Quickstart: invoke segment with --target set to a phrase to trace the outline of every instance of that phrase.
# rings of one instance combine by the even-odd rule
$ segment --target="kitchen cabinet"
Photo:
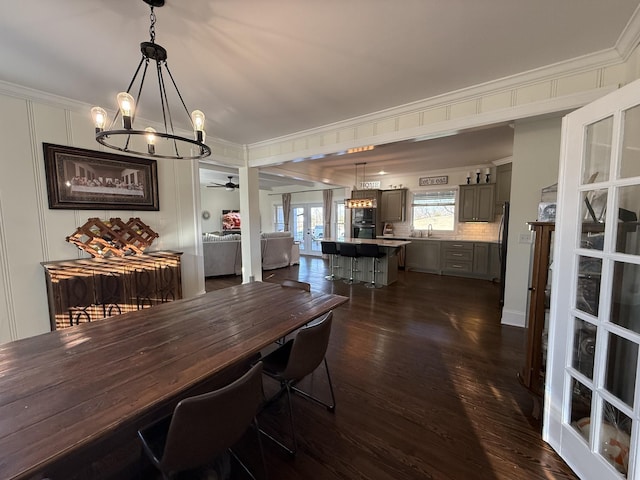
[[[477,275],[483,276],[487,276],[489,272],[489,243],[473,243],[473,273]]]
[[[525,355],[522,369],[518,375],[520,381],[532,394],[534,401],[532,414],[533,418],[539,418],[544,387],[547,354],[546,353],[548,332],[549,304],[551,285],[550,264],[552,256],[552,249],[555,224],[548,222],[533,222],[529,224],[534,234],[533,254],[531,262],[528,310],[526,322],[526,336]]]
[[[414,240],[409,244],[405,246],[405,269],[429,273],[440,273],[440,248],[441,242],[436,240]]]
[[[512,163],[508,163],[503,165],[499,165],[496,170],[496,197],[495,201],[497,209],[500,211],[505,202],[509,202],[510,198],[512,173]]]
[[[462,274],[468,277],[473,271],[473,262],[474,244],[471,242],[459,242],[443,241],[441,248],[442,274]]]
[[[384,190],[381,194],[381,220],[384,222],[401,222],[405,221],[406,201],[406,197],[407,189],[396,189],[394,190]]]
[[[489,270],[488,274],[490,279],[495,280],[500,280],[501,274],[501,245],[498,243],[490,243],[489,246]]]
[[[459,189],[460,193],[459,200],[459,222],[472,222],[476,221],[493,222],[495,213],[495,184],[473,184],[469,185],[461,185]]]

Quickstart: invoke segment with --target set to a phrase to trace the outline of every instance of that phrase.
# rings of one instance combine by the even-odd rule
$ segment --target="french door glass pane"
[[[630,418],[608,402],[603,401],[603,416],[600,428],[600,438],[598,444],[598,452],[617,470],[626,477],[628,469],[630,440],[632,422]]]
[[[293,207],[293,221],[294,229],[293,231],[294,241],[300,242],[300,251],[304,250],[304,208],[300,207]]]
[[[640,131],[640,106],[637,106],[625,111],[623,119],[624,123],[624,134],[622,146],[622,151],[620,173],[621,178],[640,176],[640,136],[636,133]]]
[[[640,185],[631,185],[633,186],[620,187],[617,194],[619,207],[618,214],[618,222],[616,244],[616,251],[622,253],[626,253],[634,255],[640,254],[640,232],[638,232],[637,217],[638,206],[640,205]]]
[[[609,336],[605,376],[605,388],[611,393],[631,407],[633,406],[635,383],[635,379],[638,354],[638,345],[610,332]]]
[[[586,136],[585,155],[583,165],[582,184],[607,181],[609,178],[612,136],[613,128],[613,117],[606,118],[586,127]]]
[[[604,223],[606,219],[606,206],[608,193],[606,189],[599,189],[586,192],[583,192],[582,199],[582,211],[583,231],[591,226],[591,230],[601,228],[601,232],[604,228]],[[592,224],[599,224],[603,224],[599,227]]]
[[[574,342],[572,366],[588,378],[593,380],[593,373],[596,335],[596,326],[580,319],[576,318],[574,324]]]
[[[578,276],[576,284],[577,288],[576,297],[576,308],[584,312],[598,317],[598,312],[600,296],[600,282],[602,267],[602,260],[598,258],[594,258],[585,256],[579,256],[579,263]]]
[[[590,440],[590,424],[591,406],[592,392],[588,387],[576,379],[571,376],[571,392],[570,415],[570,423],[572,427],[578,431],[588,443]]]
[[[614,281],[610,317],[611,322],[640,334],[640,306],[637,301],[638,295],[638,286],[640,271],[640,266],[621,262],[616,262],[614,268]]]

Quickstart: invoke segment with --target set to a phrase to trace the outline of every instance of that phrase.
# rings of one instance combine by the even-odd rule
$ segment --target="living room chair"
[[[330,336],[332,320],[332,311],[319,320],[299,330],[295,338],[289,340],[283,345],[262,358],[264,374],[280,382],[280,390],[265,403],[265,407],[277,401],[282,396],[286,394],[288,404],[291,442],[291,447],[263,430],[259,431],[282,448],[292,456],[296,455],[297,445],[291,395],[295,392],[312,401],[327,408],[331,412],[335,411],[335,398],[326,357],[326,352]],[[324,364],[329,386],[331,398],[331,403],[326,403],[318,398],[296,387],[298,382],[315,371],[322,362]]]
[[[231,449],[253,422],[257,432],[259,431],[256,415],[262,400],[262,363],[258,362],[244,375],[230,384],[217,390],[180,401],[174,410],[173,415],[156,422],[138,431],[144,452],[154,466],[162,473],[163,479],[171,479],[177,474],[187,472],[210,464],[220,455],[228,451],[250,477],[255,480],[255,476]],[[266,466],[259,432],[258,439],[264,471],[266,478]]]

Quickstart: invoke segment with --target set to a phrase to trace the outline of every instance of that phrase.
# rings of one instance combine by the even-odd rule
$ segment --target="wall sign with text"
[[[448,183],[448,176],[434,176],[430,177],[420,177],[419,180],[419,186],[439,185],[443,185]]]

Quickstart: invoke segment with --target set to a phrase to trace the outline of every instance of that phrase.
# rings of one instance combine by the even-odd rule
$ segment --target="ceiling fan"
[[[223,184],[215,183],[217,184],[207,185],[208,188],[216,188],[223,187],[228,191],[233,191],[237,188],[239,188],[239,184],[232,182],[232,176],[228,176],[229,181]]]

